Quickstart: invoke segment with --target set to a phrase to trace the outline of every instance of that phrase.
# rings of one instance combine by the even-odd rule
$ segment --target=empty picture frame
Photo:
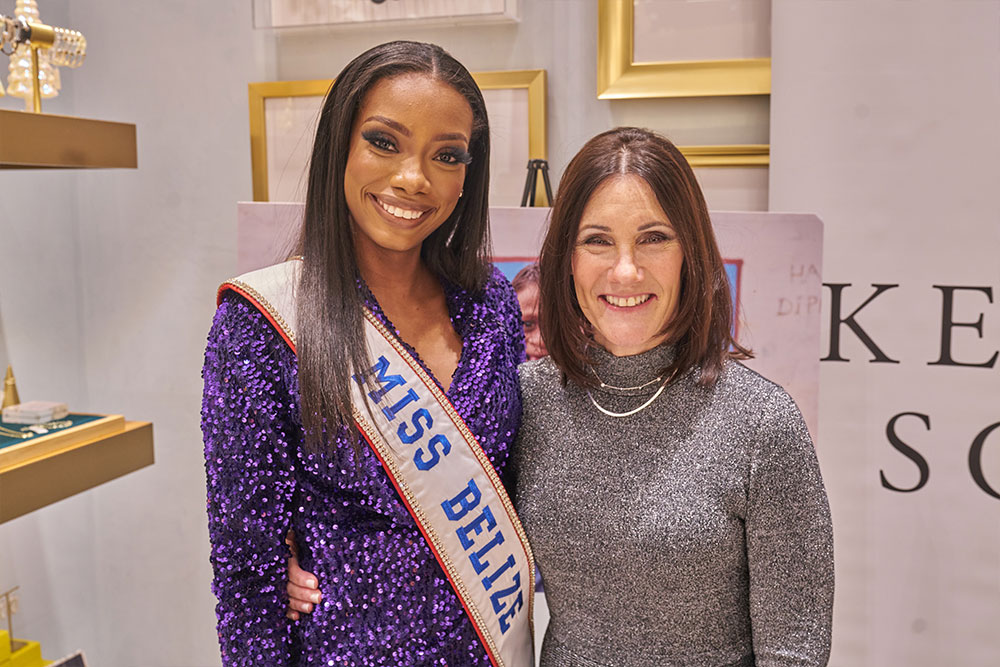
[[[665,2],[653,0],[598,0],[598,99],[610,99],[770,94],[770,0],[714,0],[698,2]],[[719,48],[718,57],[704,48]],[[742,50],[746,57],[732,57]],[[724,50],[735,44],[737,51]]]
[[[320,108],[332,79],[249,83],[250,135],[254,201],[305,201],[306,176]],[[546,158],[546,71],[530,70],[476,72],[472,74],[483,93],[491,126],[491,204],[515,206],[519,204],[526,180],[528,160]],[[543,188],[537,188],[535,205],[547,205]]]

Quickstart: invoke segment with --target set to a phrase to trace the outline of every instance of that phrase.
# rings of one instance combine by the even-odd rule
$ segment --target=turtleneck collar
[[[658,388],[659,383],[652,382],[660,375],[662,370],[672,362],[675,356],[675,349],[672,345],[663,344],[638,354],[617,357],[598,345],[591,349],[594,362],[594,369],[600,381],[607,385],[624,388],[637,388],[626,393],[632,394],[641,393],[650,393]],[[624,393],[603,386],[600,390],[610,393]],[[640,389],[646,382],[651,384]]]

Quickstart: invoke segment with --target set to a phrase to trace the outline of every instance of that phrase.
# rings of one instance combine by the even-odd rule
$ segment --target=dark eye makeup
[[[456,148],[446,148],[437,157],[438,161],[448,164],[456,165],[461,164],[467,165],[471,163],[472,157],[469,152]]]
[[[370,144],[376,149],[388,152],[395,151],[396,147],[394,140],[388,134],[375,130],[366,130],[362,132],[362,138]]]
[[[361,137],[377,150],[385,152],[397,152],[397,146],[393,137],[385,132],[373,129],[368,129],[361,132]],[[434,159],[443,164],[450,165],[469,165],[472,161],[472,157],[469,152],[457,147],[448,147],[441,150]]]

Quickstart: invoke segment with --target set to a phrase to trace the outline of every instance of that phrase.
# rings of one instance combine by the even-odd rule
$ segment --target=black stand
[[[553,200],[552,191],[548,173],[548,165],[547,160],[541,159],[533,159],[528,161],[527,170],[528,172],[520,205],[523,207],[528,206],[535,206],[537,178],[538,172],[542,174],[547,200],[551,207]]]

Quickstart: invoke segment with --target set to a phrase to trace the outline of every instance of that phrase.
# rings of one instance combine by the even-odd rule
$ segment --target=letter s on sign
[[[927,414],[912,412],[904,412],[893,416],[886,426],[886,435],[890,443],[895,448],[916,464],[919,470],[920,478],[916,485],[910,488],[899,488],[889,482],[886,477],[884,471],[880,471],[881,484],[885,488],[902,493],[917,491],[927,483],[929,476],[929,467],[925,458],[918,452],[900,439],[896,433],[896,423],[901,417],[912,416],[920,418],[929,431],[931,427],[930,418]]]

